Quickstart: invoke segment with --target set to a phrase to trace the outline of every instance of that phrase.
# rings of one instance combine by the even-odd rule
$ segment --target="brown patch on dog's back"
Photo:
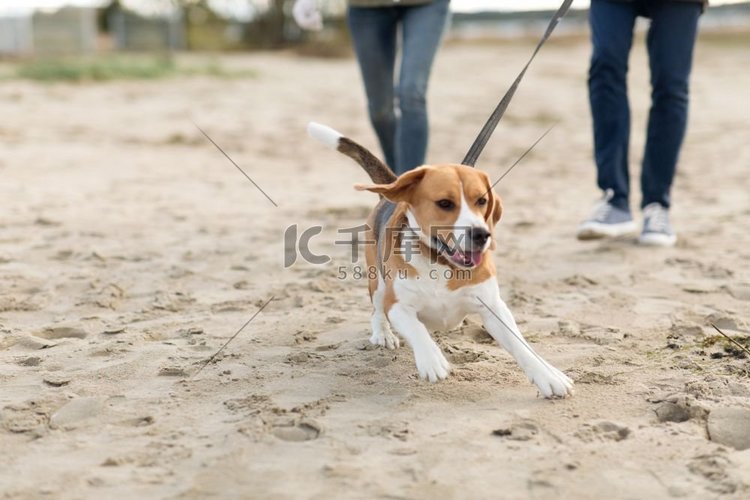
[[[368,272],[368,282],[371,299],[378,286],[377,274],[369,271],[376,270],[381,275],[385,284],[384,305],[384,310],[386,314],[398,300],[393,289],[393,282],[398,277],[417,278],[418,272],[395,251],[400,247],[401,231],[406,222],[407,203],[397,203],[392,214],[384,224],[382,230],[378,231],[378,215],[384,208],[384,204],[391,202],[382,199],[371,213],[367,221],[368,227],[366,234],[367,241],[374,241],[376,244],[368,244],[365,251],[366,261]],[[380,256],[384,257],[382,264],[379,262]]]

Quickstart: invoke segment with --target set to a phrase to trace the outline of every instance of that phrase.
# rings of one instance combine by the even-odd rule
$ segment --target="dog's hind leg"
[[[372,334],[369,340],[372,344],[382,346],[391,349],[397,349],[400,345],[399,339],[392,333],[388,320],[384,311],[384,301],[386,285],[382,277],[378,276],[376,287],[372,295],[373,311],[371,321]]]

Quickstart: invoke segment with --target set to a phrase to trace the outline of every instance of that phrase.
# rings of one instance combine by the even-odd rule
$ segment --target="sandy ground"
[[[575,227],[596,198],[585,76],[589,46],[561,40],[544,48],[479,164],[496,177],[553,122],[557,128],[498,187],[507,209],[498,230],[499,285],[524,332],[542,354],[577,381],[575,398],[543,401],[512,360],[471,318],[461,330],[435,334],[455,369],[450,379],[434,385],[418,380],[409,347],[390,352],[368,345],[370,307],[365,281],[352,278],[353,267],[335,229],[361,225],[375,197],[352,190],[352,184],[366,180],[359,167],[307,138],[303,128],[309,119],[325,122],[374,148],[357,71],[353,60],[310,60],[283,54],[227,58],[225,65],[257,69],[257,77],[241,79],[186,78],[156,82],[41,85],[16,81],[1,83],[0,230],[0,498],[668,498],[747,498],[750,481],[750,451],[735,450],[748,440],[750,397],[749,360],[727,352],[709,325],[713,321],[730,335],[747,338],[750,306],[750,206],[748,202],[750,53],[743,44],[702,43],[697,54],[690,129],[675,187],[673,219],[681,240],[673,249],[640,249],[633,240],[581,243],[573,238]],[[432,161],[459,161],[490,110],[528,56],[531,44],[448,45],[439,57],[431,89]],[[297,264],[283,269],[283,233],[291,225],[325,225],[313,248],[334,258],[328,265]],[[639,44],[632,59],[634,180],[643,143],[648,91],[645,51]],[[199,134],[192,120],[209,132],[278,204],[276,208]],[[267,307],[199,374],[198,369],[272,297]]]

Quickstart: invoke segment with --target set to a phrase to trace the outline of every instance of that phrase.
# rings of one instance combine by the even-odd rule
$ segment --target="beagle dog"
[[[545,398],[572,396],[573,384],[569,378],[538,355],[521,335],[510,311],[500,296],[491,250],[496,247],[492,231],[502,215],[502,204],[486,173],[466,165],[454,164],[426,165],[397,176],[367,149],[329,127],[311,122],[307,130],[313,138],[357,161],[369,175],[373,184],[356,184],[355,189],[377,193],[382,197],[369,216],[365,250],[371,299],[374,309],[371,320],[371,343],[393,349],[400,347],[399,338],[392,332],[391,327],[412,347],[419,377],[434,382],[446,378],[451,368],[442,351],[430,335],[430,331],[456,328],[468,314],[479,314],[488,333],[509,352]]]

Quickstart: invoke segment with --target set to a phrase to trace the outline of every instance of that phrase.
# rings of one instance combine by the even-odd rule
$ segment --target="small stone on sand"
[[[82,422],[99,414],[103,406],[103,399],[94,397],[80,397],[69,402],[55,412],[50,419],[50,428],[57,429],[71,430],[80,426]]]
[[[183,377],[188,375],[185,369],[181,367],[164,367],[159,370],[158,376],[162,376],[177,377]]]
[[[739,407],[728,407],[712,410],[708,417],[707,426],[709,437],[713,442],[732,447],[738,450],[744,450],[750,448],[750,409]]]
[[[70,384],[70,378],[63,375],[51,374],[52,375],[47,375],[43,378],[43,382],[48,385],[54,387],[61,387]]]

